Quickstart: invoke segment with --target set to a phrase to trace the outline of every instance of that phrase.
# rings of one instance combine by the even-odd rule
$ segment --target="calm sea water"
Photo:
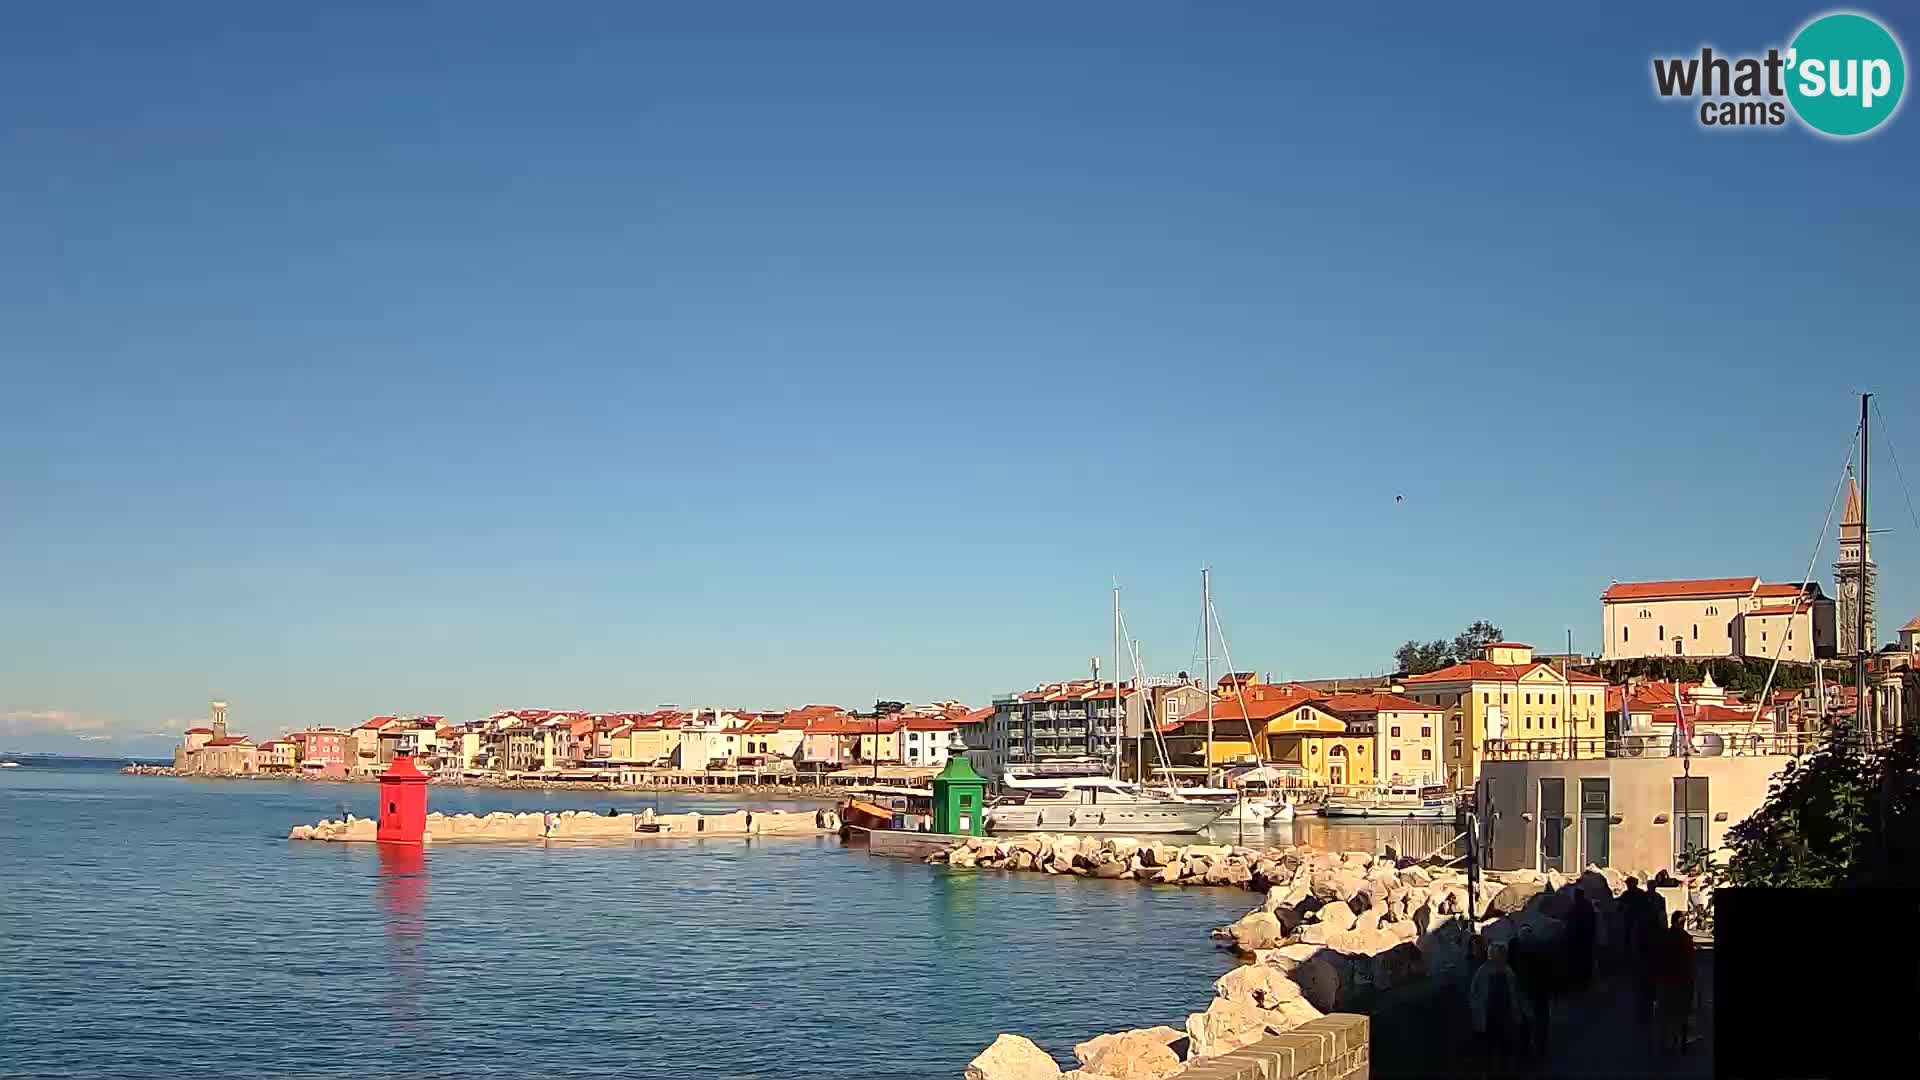
[[[286,829],[349,809],[374,816],[372,786],[121,776],[112,765],[23,759],[30,767],[0,770],[0,1075],[96,1077],[366,1076],[899,1078],[952,1077],[1000,1031],[1023,1032],[1067,1062],[1074,1042],[1103,1031],[1183,1020],[1232,962],[1205,935],[1253,907],[1251,893],[1017,874],[976,873],[870,857],[830,839],[644,840],[616,846],[444,846],[411,856],[367,845],[288,843]],[[433,787],[430,806],[445,811],[650,805],[651,797]],[[663,797],[662,810],[779,805],[714,797]],[[1367,846],[1377,829],[1325,842]]]

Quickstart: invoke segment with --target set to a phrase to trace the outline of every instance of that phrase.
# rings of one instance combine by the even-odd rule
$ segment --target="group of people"
[[[1479,1053],[1492,1069],[1505,1069],[1541,1063],[1548,1053],[1554,1000],[1560,996],[1583,991],[1591,985],[1597,929],[1595,908],[1585,894],[1575,889],[1566,914],[1566,933],[1557,941],[1548,940],[1531,925],[1523,926],[1516,939],[1487,946],[1483,938],[1475,936],[1470,999]]]
[[[1480,936],[1473,939],[1469,1001],[1479,1057],[1489,1071],[1503,1072],[1539,1066],[1549,1053],[1555,999],[1587,990],[1592,985],[1597,933],[1597,911],[1584,893],[1575,888],[1565,915],[1566,932],[1557,940],[1548,940],[1531,925],[1523,926],[1516,939],[1487,946]],[[1619,901],[1624,933],[1623,956],[1631,967],[1638,994],[1636,1015],[1655,1053],[1683,1052],[1694,993],[1694,944],[1684,925],[1684,913],[1674,913],[1669,923],[1660,897],[1630,876]]]
[[[1651,1050],[1656,1054],[1684,1052],[1695,993],[1695,947],[1691,933],[1685,928],[1685,913],[1677,911],[1666,917],[1663,898],[1651,889],[1641,889],[1636,878],[1629,877],[1619,901],[1623,917],[1626,956],[1633,969],[1636,988],[1636,1019],[1648,1036]]]

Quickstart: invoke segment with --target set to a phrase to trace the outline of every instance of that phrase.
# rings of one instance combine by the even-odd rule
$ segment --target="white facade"
[[[1604,660],[1666,657],[1701,659],[1744,657],[1807,661],[1818,655],[1831,655],[1834,603],[1811,584],[1803,597],[1799,586],[1768,584],[1753,577],[1614,584],[1602,595]]]

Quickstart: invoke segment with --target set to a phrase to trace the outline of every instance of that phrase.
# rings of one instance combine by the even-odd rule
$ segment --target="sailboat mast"
[[[1210,783],[1214,752],[1213,692],[1214,688],[1211,664],[1211,637],[1210,568],[1203,567],[1202,573],[1203,591],[1203,689],[1206,694],[1206,749],[1203,763],[1207,770]]]
[[[1873,720],[1868,698],[1868,660],[1872,647],[1868,637],[1869,578],[1867,569],[1870,531],[1868,523],[1869,417],[1870,392],[1861,394],[1860,542],[1858,548],[1858,564],[1856,609],[1857,621],[1855,674],[1856,696],[1855,733],[1865,732]]]
[[[1112,676],[1114,705],[1110,717],[1114,723],[1112,776],[1115,781],[1120,780],[1123,740],[1124,718],[1120,690],[1120,653],[1121,633],[1120,610],[1120,587],[1115,583],[1113,590],[1113,663]]]

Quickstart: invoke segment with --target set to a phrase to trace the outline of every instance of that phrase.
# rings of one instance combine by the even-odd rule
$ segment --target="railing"
[[[1596,737],[1487,740],[1483,745],[1483,757],[1489,761],[1667,758],[1683,756],[1683,750],[1671,734]],[[1778,733],[1732,734],[1702,733],[1693,737],[1690,755],[1700,757],[1793,756],[1812,750],[1820,737],[1796,732]]]

